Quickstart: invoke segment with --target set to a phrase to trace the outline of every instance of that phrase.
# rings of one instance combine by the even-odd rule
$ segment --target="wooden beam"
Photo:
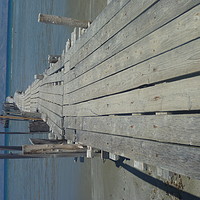
[[[159,29],[157,22],[157,16],[155,15],[160,9],[152,11],[152,19],[156,29],[152,29],[152,24],[148,20],[148,15],[144,18],[146,23],[142,24],[139,16],[137,19],[137,23],[130,27],[128,34],[127,31],[119,31],[120,37],[118,34],[111,38],[108,44],[100,45],[102,46],[88,56],[74,68],[73,73],[71,72],[65,75],[65,83],[69,82],[93,68],[96,68],[96,74],[100,74],[104,73],[108,76],[142,62],[146,60],[154,57],[186,43],[199,37],[200,25],[200,20],[198,20],[194,17],[199,10],[200,4],[182,15],[178,17],[173,20],[170,17],[166,21],[162,21]],[[158,17],[162,19],[170,15],[166,15],[165,11],[161,11],[162,15]],[[187,0],[180,2],[183,3],[181,12],[184,12],[186,8],[184,8]],[[178,8],[174,5],[174,1],[170,1],[172,5],[167,9],[171,10],[172,6]],[[189,6],[199,3],[198,1],[190,1],[191,5]],[[165,10],[165,1],[162,1],[163,5],[162,9]],[[175,16],[177,16],[177,8],[173,11]],[[95,46],[93,42],[91,46]],[[168,20],[172,20],[168,23],[167,22]],[[127,34],[127,39],[124,35]],[[127,42],[126,46],[123,45]],[[147,23],[150,26],[146,26]],[[147,30],[143,28],[149,28]],[[142,30],[142,33],[139,31]],[[165,24],[163,27],[163,23]]]
[[[43,132],[0,132],[0,134],[12,135],[23,134],[43,134],[46,133],[45,134],[50,132],[46,132],[47,131]]]
[[[0,159],[25,159],[30,158],[28,159],[33,158],[48,158],[65,157],[86,157],[86,153],[85,152],[73,153],[67,152],[69,153],[64,153],[58,154],[60,153],[52,154],[0,154]]]
[[[0,150],[9,151],[22,151],[22,146],[0,146]]]
[[[104,72],[98,73],[95,68],[82,75],[68,83],[64,85],[64,93],[69,94],[68,98],[66,95],[65,103],[70,102],[76,103],[78,102],[100,97],[136,88],[142,86],[147,85],[166,80],[171,79],[178,77],[187,75],[193,73],[199,73],[200,71],[199,65],[200,59],[200,39],[197,39],[182,46],[159,56],[153,58],[144,62],[127,69],[118,73],[108,77],[104,76]]]
[[[24,145],[22,146],[22,150],[24,154],[45,154],[68,153],[83,153],[87,151],[87,147],[81,146],[83,145],[71,144],[41,144],[39,145]]]
[[[56,63],[57,62],[59,57],[61,56],[59,55],[48,55],[48,63]]]
[[[62,25],[66,25],[74,27],[78,27],[87,28],[88,26],[88,21],[82,21],[70,18],[57,16],[53,15],[41,14],[41,12],[38,16],[38,22],[41,22],[51,24]]]
[[[66,140],[62,140],[48,139],[32,138],[29,138],[30,142],[34,145],[49,144],[65,144],[67,141]]]
[[[107,134],[136,138],[141,139],[152,140],[161,142],[181,144],[200,146],[200,139],[199,135],[200,127],[200,114],[190,114],[188,115],[147,115],[125,116],[114,116],[92,117],[65,117],[64,124],[66,134],[71,133],[71,138],[75,137],[75,132],[73,133],[73,129],[80,130],[96,132]]]
[[[73,105],[68,105],[64,106],[63,112],[64,116],[91,116],[110,115],[114,114],[135,113],[153,112],[164,111],[162,112],[171,111],[183,111],[200,110],[200,104],[199,100],[200,96],[200,75],[195,77],[189,78],[167,83],[158,84],[154,86],[134,90],[110,96],[89,101]]]
[[[129,158],[155,166],[157,166],[170,171],[197,179],[200,179],[200,147],[192,147],[185,145],[181,145],[157,142],[140,139],[136,139],[127,137],[115,136],[113,135],[103,134],[96,132],[81,131],[77,131],[77,141],[85,145],[91,146],[114,154]]]
[[[41,118],[37,118],[27,117],[11,116],[0,116],[0,119],[14,120],[29,120],[27,121],[32,120],[38,121],[36,120],[43,120]]]
[[[104,9],[96,18],[92,24],[92,26],[87,30],[87,34],[83,34],[80,39],[78,43],[74,46],[70,50],[67,54],[74,55],[76,54],[77,55],[79,49],[85,44],[95,35],[118,13],[130,0],[114,0],[116,1],[112,1],[108,6],[107,5]]]

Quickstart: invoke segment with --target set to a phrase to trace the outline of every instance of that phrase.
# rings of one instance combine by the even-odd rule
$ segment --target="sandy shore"
[[[198,180],[190,179],[189,177],[181,176],[176,174],[172,174],[168,179],[161,177],[157,176],[156,168],[152,166],[149,166],[148,173],[140,171],[133,167],[135,163],[131,160],[125,160],[122,162],[118,162],[117,167],[115,162],[108,160],[104,162],[99,158],[95,158],[91,160],[91,173],[92,195],[92,200],[157,200],[176,200],[180,199],[191,200],[200,199],[200,189],[199,191],[200,181]]]

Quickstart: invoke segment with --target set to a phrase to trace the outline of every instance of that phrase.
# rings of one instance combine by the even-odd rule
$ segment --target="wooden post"
[[[0,150],[4,150],[7,151],[5,150],[12,151],[22,151],[22,146],[0,146]]]
[[[11,154],[13,153],[7,154],[0,154],[0,159],[18,159],[33,158],[44,158],[65,157],[85,157],[86,155],[86,153],[85,152],[73,153],[67,152],[69,153],[62,153],[58,154],[60,153],[54,154]]]
[[[38,16],[38,22],[48,23],[52,24],[61,25],[66,25],[74,27],[78,27],[87,28],[88,26],[88,21],[82,21],[70,18],[57,16],[53,15],[41,14],[41,12]]]
[[[48,133],[50,133],[45,131],[43,132],[0,132],[0,134],[10,135],[23,134],[43,134],[46,133],[44,134]]]
[[[41,113],[37,112],[28,112],[22,111],[21,114],[22,117],[29,118],[41,118]]]
[[[33,156],[18,154],[0,154],[0,159],[14,159],[29,158],[35,158]]]
[[[75,144],[45,144],[41,145],[24,145],[22,146],[22,150],[24,154],[54,154],[59,153],[57,154],[68,153],[86,153],[87,149],[87,148],[81,145]]]
[[[56,63],[57,62],[59,57],[61,56],[59,55],[48,55],[48,63]]]
[[[58,140],[54,139],[47,139],[33,138],[29,138],[29,142],[30,140],[31,144],[35,145],[48,144],[66,144],[67,142],[67,140],[63,139],[56,139]]]
[[[41,80],[45,77],[44,76],[43,74],[38,74],[34,75],[34,77],[35,81],[37,79]]]
[[[37,118],[27,117],[13,116],[0,116],[0,119],[5,120],[30,120],[34,121],[35,119],[35,121],[39,120],[43,120],[41,118]]]
[[[29,128],[30,132],[49,132],[49,130],[50,132],[49,127],[46,122],[42,121],[30,121],[29,124]]]

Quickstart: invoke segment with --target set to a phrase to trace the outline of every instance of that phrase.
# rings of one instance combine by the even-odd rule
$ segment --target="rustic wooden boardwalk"
[[[24,111],[39,111],[58,139],[63,137],[70,140],[133,159],[137,161],[198,179],[200,179],[200,0],[184,0],[180,1],[168,0],[114,0],[108,5],[87,30],[76,29],[72,34],[71,42],[67,42],[66,47],[61,56],[55,64],[51,63],[49,68],[43,74],[44,78],[36,79],[23,94],[15,94],[16,104]]]

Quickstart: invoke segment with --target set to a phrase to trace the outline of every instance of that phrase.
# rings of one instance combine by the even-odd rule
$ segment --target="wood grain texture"
[[[72,55],[71,59],[70,60],[70,68],[72,68],[82,60],[89,55],[103,44],[110,38],[118,32],[138,16],[145,10],[158,0],[148,0],[150,1],[142,0],[138,0],[134,1],[131,1],[124,6],[112,19],[105,24],[105,26],[100,29],[84,46],[80,48],[76,54]]]
[[[73,55],[77,54],[80,48],[84,45],[100,30],[122,9],[130,0],[114,0],[116,1],[112,1],[108,6],[107,5],[104,9],[96,18],[92,23],[92,24],[87,30],[87,34],[83,34],[79,40],[77,41],[76,45],[72,47],[68,53],[70,56]]]
[[[48,85],[42,86],[40,87],[39,92],[43,92],[51,94],[63,95],[63,85],[54,85],[50,84],[52,85]]]
[[[58,139],[62,139],[62,138],[64,134],[64,129],[59,127],[56,122],[52,121],[52,119],[48,118],[47,120],[47,124],[48,124],[50,128],[57,137]]]
[[[91,70],[74,80],[64,85],[64,93],[66,94],[70,93],[69,95],[65,95],[64,104],[71,104],[96,98],[117,93],[136,88],[140,86],[147,85],[158,82],[163,81],[185,75],[193,73],[200,72],[199,64],[200,60],[200,38],[189,43],[178,48],[161,55],[153,58],[142,63],[127,69],[112,76],[105,78],[102,74],[96,73],[95,69]],[[95,82],[95,81],[100,79],[100,81]]]
[[[119,46],[114,43],[114,41],[110,41],[110,46],[108,49],[105,44],[94,53],[89,56],[87,60],[84,60],[85,64],[80,62],[80,67],[77,66],[72,73],[68,73],[64,76],[65,80],[65,84],[70,81],[91,69],[95,67],[97,74],[105,74],[102,76],[108,76],[137,64],[160,54],[168,51],[190,41],[199,37],[200,28],[200,20],[198,16],[200,6],[196,6],[196,7],[185,13],[179,17],[164,26],[145,37],[140,40],[137,40],[131,45],[118,53],[111,49]],[[120,38],[117,36],[117,40],[125,42],[127,40],[124,36]],[[140,33],[138,31],[134,33],[139,37]],[[114,56],[110,57],[111,51]],[[102,61],[98,62],[99,58]],[[134,31],[131,29],[133,33]]]
[[[64,129],[65,131],[65,136],[64,134],[65,139],[69,140],[73,142],[75,142],[76,138],[75,131],[74,129],[70,129],[66,128]]]
[[[115,116],[93,117],[65,117],[64,122],[64,126],[65,128],[96,132],[114,135],[137,138],[142,139],[152,140],[162,142],[175,143],[200,146],[199,129],[200,131],[200,114],[192,114],[190,115],[149,115],[127,116]]]
[[[50,110],[56,114],[62,117],[62,115],[63,111],[62,106],[59,105],[45,100],[40,98],[38,102],[41,106],[48,108],[50,109],[48,110]]]
[[[46,76],[42,81],[42,85],[44,85],[50,83],[58,82],[63,81],[63,72],[61,71],[62,72],[55,73],[49,76]]]
[[[58,127],[62,128],[63,126],[63,118],[57,114],[53,112],[51,112],[53,111],[49,109],[51,108],[47,108],[41,105],[40,105],[39,109],[40,113],[42,113],[46,115],[47,117],[51,119],[51,121],[53,121]]]
[[[170,144],[144,140],[140,139],[136,139],[110,135],[84,131],[77,131],[77,141],[85,145],[91,146],[109,152],[129,158],[155,166],[155,165],[164,169],[184,175],[192,177],[196,179],[200,179],[200,147],[191,147],[183,145]]]
[[[46,70],[46,75],[48,75],[48,76],[53,74],[62,69],[60,68],[63,68],[64,64],[64,58],[60,57],[62,58],[59,58],[57,62],[53,64],[49,65],[51,66]]]
[[[40,98],[53,103],[57,104],[61,106],[63,105],[63,95],[53,94],[46,93],[42,92],[40,92],[39,95]]]
[[[154,86],[122,93],[82,103],[73,105],[66,105],[63,110],[64,116],[92,116],[105,115],[129,113],[135,113],[165,111],[190,110],[199,110],[200,108],[199,100],[200,96],[200,76],[195,77],[169,83],[158,84]]]

